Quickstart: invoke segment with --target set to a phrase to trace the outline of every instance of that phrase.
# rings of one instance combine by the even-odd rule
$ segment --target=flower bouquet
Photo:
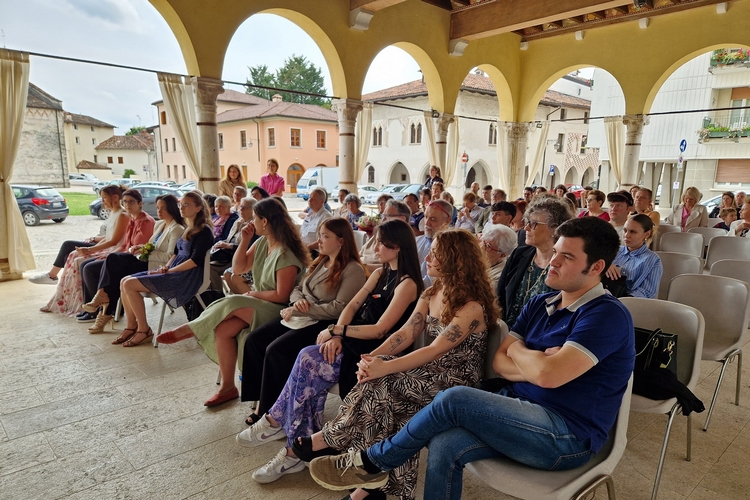
[[[380,220],[379,215],[363,215],[358,219],[357,224],[358,228],[362,231],[366,232],[370,238],[374,229],[378,224]]]
[[[153,251],[155,247],[154,244],[149,242],[149,243],[144,244],[140,249],[138,255],[138,259],[142,261],[147,262],[149,258],[149,254]]]

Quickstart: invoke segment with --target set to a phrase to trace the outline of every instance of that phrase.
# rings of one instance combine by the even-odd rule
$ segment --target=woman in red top
[[[261,176],[260,183],[260,187],[266,190],[270,195],[282,197],[284,192],[285,183],[284,178],[277,174],[279,167],[278,162],[272,158],[267,161],[267,167],[268,173]]]
[[[591,190],[586,199],[587,209],[580,213],[578,217],[595,216],[607,221],[609,221],[610,217],[607,211],[602,210],[602,206],[607,197],[601,190]]]

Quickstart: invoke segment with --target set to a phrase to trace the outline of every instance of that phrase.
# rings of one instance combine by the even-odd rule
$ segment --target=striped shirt
[[[644,245],[631,253],[625,245],[621,246],[613,263],[621,268],[621,274],[626,276],[626,286],[628,295],[635,297],[652,298],[656,297],[663,270],[662,264],[658,255],[648,249],[648,245]]]

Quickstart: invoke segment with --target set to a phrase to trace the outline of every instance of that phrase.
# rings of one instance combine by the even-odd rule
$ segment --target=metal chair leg
[[[741,353],[741,349],[737,349],[727,355],[721,362],[722,366],[717,384],[712,399],[707,416],[703,429],[704,432],[707,431],[709,424],[715,405],[727,366],[731,359]],[[739,398],[739,384],[738,386],[736,397],[736,404],[738,404]],[[738,385],[740,380],[739,379],[740,374],[738,371]]]
[[[162,329],[165,312],[167,305],[166,301],[164,301],[161,312],[160,317],[157,333],[153,338],[153,346],[158,349],[158,343],[157,338],[159,334],[160,334]]]
[[[587,496],[594,492],[603,484],[607,485],[608,500],[616,500],[616,494],[613,480],[608,474],[600,477],[590,484],[576,495],[572,500],[583,500],[590,497]]]
[[[658,492],[660,481],[662,471],[673,422],[678,411],[681,407],[679,403],[675,403],[674,405],[667,415],[668,415],[668,420],[665,432],[663,443],[661,450],[651,499],[656,500]]]
[[[742,351],[740,348],[737,352],[738,365],[737,370],[736,390],[735,405],[739,405],[740,397],[741,382],[742,366]]]

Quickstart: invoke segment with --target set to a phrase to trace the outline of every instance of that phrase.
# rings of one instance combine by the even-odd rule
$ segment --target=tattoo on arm
[[[382,329],[376,332],[377,339],[378,338],[382,338],[388,333],[386,329]]]
[[[415,341],[422,332],[425,324],[424,315],[418,311],[407,324],[405,327],[412,326],[412,337]]]
[[[470,334],[472,333],[476,330],[480,323],[479,321],[475,319],[475,320],[472,321],[469,327],[468,332]]]
[[[455,324],[451,324],[440,334],[445,337],[448,341],[452,342],[456,342],[457,340],[461,338],[462,334],[459,326]]]
[[[402,344],[404,340],[403,339],[400,335],[396,334],[391,336],[390,341],[391,347],[390,351],[395,351],[398,347],[398,346]]]

